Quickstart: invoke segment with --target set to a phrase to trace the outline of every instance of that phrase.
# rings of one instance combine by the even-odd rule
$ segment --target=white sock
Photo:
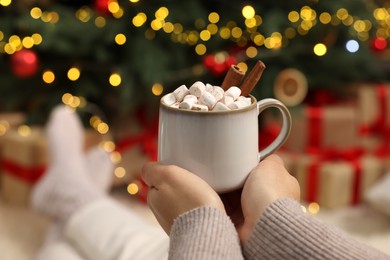
[[[31,196],[31,205],[33,209],[45,213],[54,218],[65,221],[78,209],[86,204],[104,196],[104,192],[98,188],[90,179],[86,162],[86,158],[83,151],[84,139],[83,127],[77,114],[69,108],[64,106],[60,106],[55,108],[52,112],[46,127],[47,141],[50,159],[50,164],[45,174],[33,188]]]
[[[365,194],[365,200],[377,210],[389,215],[390,217],[390,191],[389,193],[390,187],[390,172],[388,172],[381,180],[368,190]]]
[[[114,164],[110,158],[110,155],[100,147],[96,146],[87,151],[86,157],[86,161],[88,169],[88,173],[94,182],[100,190],[107,192],[112,186],[113,182],[113,178]]]

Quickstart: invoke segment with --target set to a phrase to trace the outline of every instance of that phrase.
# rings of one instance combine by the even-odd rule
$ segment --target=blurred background
[[[386,205],[379,209],[366,204],[364,198],[367,191],[383,183],[390,165],[390,5],[387,0],[323,1],[316,0],[298,1],[257,1],[99,0],[0,0],[0,141],[2,168],[1,183],[0,229],[8,238],[0,238],[0,248],[10,252],[10,259],[27,259],[39,245],[39,240],[31,241],[30,236],[43,233],[47,222],[29,211],[27,203],[31,187],[41,177],[48,162],[44,131],[44,126],[53,107],[64,104],[76,109],[85,125],[87,147],[99,144],[112,154],[112,159],[117,165],[114,174],[114,191],[144,206],[146,188],[139,179],[139,172],[144,162],[156,159],[157,148],[156,143],[159,99],[165,94],[171,92],[182,84],[189,86],[197,80],[220,86],[231,64],[249,72],[258,60],[262,60],[267,67],[252,94],[258,99],[269,97],[277,98],[289,107],[293,120],[293,128],[290,137],[278,153],[283,157],[288,168],[301,184],[303,202],[308,212],[338,225],[360,238],[382,249],[390,239],[390,226],[386,212],[390,212],[390,193]],[[264,147],[274,139],[280,128],[280,118],[272,110],[260,115],[259,125],[260,147]],[[1,222],[15,225],[16,229],[6,229]]]

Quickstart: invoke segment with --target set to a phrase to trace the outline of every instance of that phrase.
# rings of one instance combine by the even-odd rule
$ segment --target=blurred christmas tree
[[[237,64],[244,69],[250,68],[260,58],[268,66],[254,95],[258,97],[272,96],[273,82],[280,71],[286,68],[296,68],[304,73],[311,89],[339,87],[346,82],[389,80],[390,40],[390,5],[389,1],[362,0],[318,1],[233,1],[122,0],[0,0],[0,110],[19,110],[26,111],[34,123],[42,120],[53,105],[62,102],[78,107],[86,101],[97,104],[109,117],[141,107],[147,107],[155,110],[159,97],[184,83],[190,85],[197,79],[219,85],[230,64]]]

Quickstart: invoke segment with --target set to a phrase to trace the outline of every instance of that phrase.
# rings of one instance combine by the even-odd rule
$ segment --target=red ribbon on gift
[[[306,111],[308,120],[308,147],[315,148],[321,148],[322,144],[323,132],[322,134],[323,126],[323,109],[320,107],[308,107]]]
[[[46,169],[46,166],[35,166],[31,167],[23,166],[13,161],[5,159],[2,159],[1,164],[5,174],[8,174],[16,177],[28,183],[33,184],[43,175]]]
[[[390,126],[386,123],[388,115],[387,113],[388,109],[387,98],[387,87],[383,84],[378,84],[375,89],[376,89],[378,99],[378,103],[379,111],[378,116],[372,124],[368,125],[364,125],[360,127],[360,132],[363,136],[372,135],[377,135],[383,138],[383,141],[380,147],[376,150],[375,154],[381,157],[387,156],[390,152]]]
[[[320,153],[319,150],[312,150],[308,152],[314,154],[320,155],[318,159],[308,166],[308,174],[307,181],[308,185],[306,194],[308,202],[313,202],[317,201],[318,188],[319,184],[319,168],[322,163],[329,161],[334,161],[341,160],[351,162],[354,168],[354,175],[353,191],[351,201],[352,204],[357,204],[360,200],[361,173],[362,174],[360,159],[363,154],[364,154],[364,150],[360,148],[353,148],[349,149],[342,150],[334,149],[329,149],[323,150]]]

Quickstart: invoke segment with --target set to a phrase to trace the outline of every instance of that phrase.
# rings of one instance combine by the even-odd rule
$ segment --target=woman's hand
[[[174,220],[180,215],[192,209],[203,206],[210,206],[218,208],[225,213],[224,206],[218,194],[204,181],[199,177],[188,171],[179,167],[172,165],[164,165],[154,162],[150,162],[145,164],[142,170],[142,177],[145,183],[149,186],[148,197],[148,204],[160,224],[167,234],[169,234]]]
[[[300,188],[296,179],[288,173],[284,166],[282,159],[276,155],[271,155],[262,161],[253,169],[245,183],[241,196],[241,204],[244,221],[243,225],[238,230],[241,241],[244,243],[248,240],[258,220],[268,206],[275,201],[281,198],[291,198],[297,200],[300,198]]]

